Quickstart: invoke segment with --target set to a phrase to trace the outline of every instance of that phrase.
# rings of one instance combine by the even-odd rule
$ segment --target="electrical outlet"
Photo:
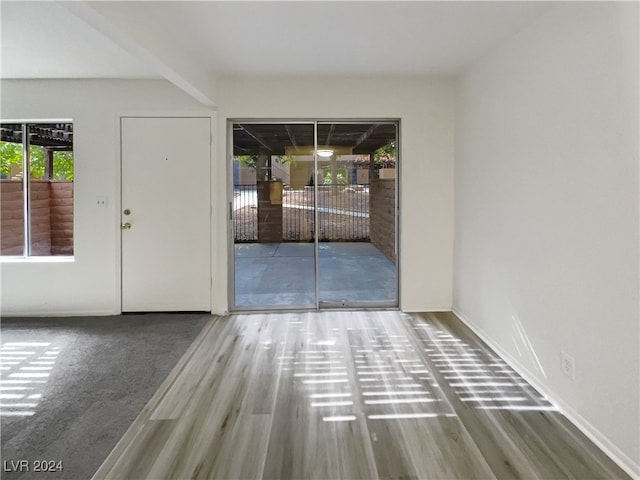
[[[575,381],[575,359],[569,355],[565,352],[561,352],[561,369],[564,375],[573,381]]]

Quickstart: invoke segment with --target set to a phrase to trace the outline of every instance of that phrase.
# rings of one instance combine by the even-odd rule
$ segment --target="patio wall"
[[[31,235],[32,255],[73,255],[73,182],[65,181],[31,180]],[[0,180],[1,197],[0,222],[1,235],[0,250],[1,255],[22,255],[24,238],[23,219],[22,180]]]
[[[23,251],[24,235],[23,221],[22,198],[22,182],[17,180],[3,180],[0,180],[0,254],[5,255],[21,255]]]
[[[372,179],[370,184],[369,195],[370,235],[371,243],[377,248],[391,261],[395,263],[396,259],[395,250],[395,179]]]
[[[53,181],[49,183],[50,189],[51,239],[51,255],[73,255],[73,182],[67,181]]]

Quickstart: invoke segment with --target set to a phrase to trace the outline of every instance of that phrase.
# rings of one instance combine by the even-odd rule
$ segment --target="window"
[[[73,123],[2,122],[0,128],[0,256],[73,256]]]

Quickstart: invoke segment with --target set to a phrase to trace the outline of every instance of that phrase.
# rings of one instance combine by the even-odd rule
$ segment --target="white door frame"
[[[282,311],[287,310],[287,306],[263,306],[238,308],[235,304],[235,255],[234,230],[232,214],[233,210],[233,168],[231,167],[233,159],[233,123],[272,123],[279,124],[298,123],[313,124],[314,130],[314,139],[317,135],[317,128],[319,123],[366,123],[387,122],[396,124],[397,158],[396,167],[395,210],[395,218],[396,224],[395,233],[396,305],[392,307],[374,302],[363,302],[346,308],[360,309],[365,308],[379,308],[396,310],[400,308],[401,290],[400,259],[401,253],[399,248],[401,224],[400,207],[400,201],[402,153],[401,136],[401,118],[378,118],[374,117],[356,118],[265,118],[227,117],[225,128],[225,156],[226,182],[227,187],[225,212],[227,229],[227,309],[234,312],[245,311]],[[314,256],[315,268],[315,307],[308,309],[313,310],[329,309],[334,307],[321,307],[318,292],[318,246],[319,242],[317,236],[314,240],[315,248]],[[314,163],[317,170],[317,137],[314,142]],[[314,189],[317,204],[317,184]],[[315,210],[315,222],[317,225],[317,210]],[[289,309],[299,310],[298,306]]]
[[[122,110],[115,113],[112,120],[118,148],[114,160],[115,170],[113,191],[117,193],[113,201],[114,206],[112,220],[116,226],[114,232],[117,249],[114,256],[116,274],[115,279],[116,283],[115,290],[119,296],[117,303],[119,307],[119,313],[122,313],[122,250],[121,231],[122,201],[122,153],[121,148],[122,142],[121,119],[125,117],[158,118],[187,118],[191,117],[204,118],[209,118],[211,127],[210,136],[210,193],[209,197],[210,215],[210,250],[211,254],[210,275],[210,296],[211,302],[210,311],[215,311],[213,276],[216,267],[215,248],[216,239],[214,235],[215,228],[213,214],[215,180],[217,173],[214,160],[216,157],[215,142],[217,127],[217,113],[210,108],[196,109],[161,110],[156,111],[142,110]]]

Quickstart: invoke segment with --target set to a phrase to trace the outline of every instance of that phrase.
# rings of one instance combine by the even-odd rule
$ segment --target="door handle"
[[[127,222],[121,225],[121,229],[124,230],[132,229],[130,228],[132,227],[131,223]]]

